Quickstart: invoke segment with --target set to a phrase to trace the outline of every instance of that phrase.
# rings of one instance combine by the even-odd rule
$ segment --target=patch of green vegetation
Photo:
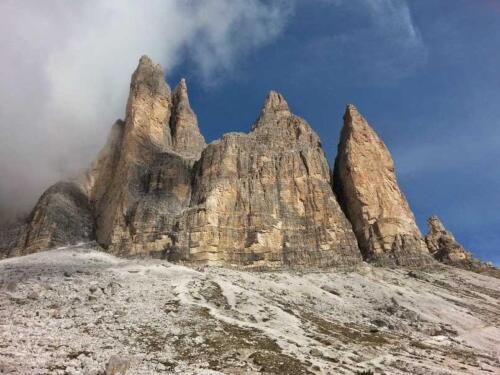
[[[206,281],[200,289],[199,292],[204,299],[209,303],[219,308],[230,309],[230,306],[226,298],[223,293],[222,289],[218,283],[211,281]]]
[[[155,352],[159,352],[163,351],[168,344],[168,340],[166,335],[156,328],[151,326],[143,325],[136,328],[132,328],[129,332],[129,336],[133,337],[135,342],[146,350],[147,353]]]
[[[343,324],[326,320],[319,316],[305,312],[301,314],[302,318],[314,325],[318,333],[331,337],[332,336],[345,343],[354,342],[367,345],[376,346],[388,344],[389,340],[384,336],[376,332],[369,332],[368,327],[366,332],[362,331],[359,326],[354,327],[348,324]]]
[[[310,374],[306,366],[297,359],[283,353],[276,341],[266,336],[259,330],[242,327],[215,319],[210,313],[209,309],[202,307],[195,307],[190,310],[196,314],[196,318],[186,316],[186,320],[190,320],[191,324],[185,326],[185,334],[174,344],[178,355],[176,359],[189,362],[205,361],[211,370],[223,371],[234,366],[242,369],[242,365],[251,371],[254,367],[249,363],[245,363],[245,353],[250,353],[251,363],[262,368],[262,373],[269,374]],[[194,345],[189,331],[196,332],[198,336],[203,337],[203,344]]]
[[[426,344],[421,341],[413,341],[409,344],[412,346],[419,349],[424,350],[430,350],[434,349],[433,347]]]
[[[290,356],[280,353],[261,351],[257,351],[250,355],[249,360],[250,358],[255,365],[259,366],[261,373],[270,374],[287,374],[308,375],[312,373],[305,368],[300,361]]]

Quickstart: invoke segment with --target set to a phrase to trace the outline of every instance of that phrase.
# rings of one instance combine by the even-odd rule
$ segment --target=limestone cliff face
[[[385,264],[413,265],[428,262],[430,258],[424,241],[415,221],[414,216],[397,182],[392,157],[385,145],[353,105],[349,105],[344,116],[344,124],[338,149],[333,178],[335,191],[346,213],[352,224],[365,259]]]
[[[230,133],[211,144],[204,150],[195,170],[190,208],[180,222],[180,237],[176,249],[181,257],[192,261],[225,264],[248,265],[253,267],[308,266],[320,267],[338,265],[355,264],[361,260],[355,237],[348,222],[337,203],[330,186],[329,168],[318,137],[305,121],[291,113],[284,98],[276,92],[270,92],[260,115],[250,134]]]
[[[174,111],[170,120],[170,124],[173,140],[173,146],[175,151],[187,158],[199,159],[202,151],[206,146],[205,140],[199,130],[197,117],[190,105],[186,83],[183,78],[173,93],[173,99]]]
[[[94,204],[96,208],[97,238],[98,242],[112,251],[124,241],[129,242],[134,232],[130,222],[140,198],[140,185],[141,171],[149,166],[157,154],[171,149],[172,139],[168,124],[170,119],[172,107],[171,92],[163,77],[163,71],[159,65],[154,65],[148,57],[142,57],[137,68],[132,77],[123,130],[116,135],[116,142],[120,147],[109,147],[112,154],[109,158],[111,162],[106,165],[102,165],[103,170],[98,173],[104,176],[108,176],[109,180],[101,184],[105,189],[100,190],[100,185],[96,184],[91,194],[95,199]]]
[[[97,162],[103,169],[98,173],[105,177],[98,179],[91,193],[96,209],[97,241],[114,253],[127,254],[148,253],[154,251],[162,251],[169,245],[173,214],[186,207],[189,203],[191,167],[205,145],[204,139],[199,131],[196,116],[190,107],[186,84],[182,80],[173,94],[164,79],[162,67],[153,64],[149,58],[143,57],[132,77],[131,88],[123,130],[116,130],[105,150],[107,165]]]
[[[443,262],[476,270],[487,269],[485,264],[474,260],[434,218],[429,221],[430,231],[425,244],[408,204],[398,185],[391,156],[385,145],[353,106],[348,106],[332,178],[319,137],[304,120],[293,114],[283,96],[271,91],[249,133],[229,133],[207,146],[198,126],[197,116],[191,107],[186,83],[183,79],[172,93],[164,78],[162,68],[143,56],[132,77],[125,119],[115,122],[105,145],[85,174],[71,181],[55,184],[44,193],[27,220],[0,229],[0,252],[1,256],[22,255],[61,245],[95,240],[109,252],[122,255],[156,254],[173,260],[220,265],[232,265],[255,268],[351,266],[365,260],[384,265],[425,265],[434,262],[427,245],[435,258]]]
[[[36,252],[58,246],[87,242],[93,239],[95,235],[95,226],[93,214],[88,197],[78,184],[71,182],[59,182],[48,189],[41,197],[29,217],[23,231],[10,255],[23,255]]]

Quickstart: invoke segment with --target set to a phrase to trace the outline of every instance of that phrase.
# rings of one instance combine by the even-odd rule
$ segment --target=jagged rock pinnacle
[[[366,259],[399,264],[412,264],[420,262],[419,257],[425,262],[429,260],[428,252],[409,206],[397,182],[392,158],[387,148],[354,105],[348,105],[344,117],[344,124],[338,149],[333,178],[335,190],[342,206],[352,224],[362,251]]]
[[[424,241],[408,204],[397,182],[392,157],[385,145],[354,105],[347,104],[333,179],[318,136],[305,120],[293,114],[283,96],[270,90],[250,134],[230,133],[207,146],[200,132],[196,115],[191,107],[186,82],[183,78],[172,93],[165,80],[163,70],[147,56],[142,56],[132,77],[125,119],[115,124],[108,142],[88,171],[79,181],[57,184],[46,191],[20,230],[19,239],[13,246],[9,236],[9,254],[23,254],[47,249],[51,246],[95,240],[109,252],[125,255],[158,253],[172,260],[261,268],[294,267],[328,267],[338,265],[356,265],[362,260],[361,251],[366,259],[382,265],[422,266],[434,262],[426,246],[438,260],[481,272],[492,273],[498,271],[473,259],[435,217],[429,218],[429,234]]]
[[[472,255],[463,248],[455,239],[451,232],[447,231],[440,219],[436,216],[432,216],[427,220],[428,228],[428,233],[425,239],[430,252],[437,259],[448,264],[459,265],[472,260]]]
[[[174,150],[182,155],[186,157],[198,159],[202,151],[206,146],[205,140],[199,129],[197,117],[192,109],[190,105],[186,81],[183,77],[172,94],[173,110],[172,116],[170,120],[170,125],[173,141]]]
[[[268,94],[265,101],[262,111],[275,111],[273,112],[282,111],[289,111],[288,103],[286,101],[282,94],[272,90]]]
[[[152,62],[150,58],[146,56],[142,56],[136,69],[131,78],[130,91],[126,111],[124,144],[123,146],[129,149],[131,157],[142,159],[149,156],[151,152],[159,150],[163,151],[168,149],[172,145],[170,130],[165,126],[168,122],[170,118],[172,105],[171,101],[171,91],[164,78],[164,74],[161,66]]]
[[[164,96],[169,96],[171,90],[164,78],[164,73],[161,65],[153,63],[153,61],[147,56],[145,55],[140,58],[139,63],[131,79],[131,94],[137,95],[142,94],[146,94]]]
[[[347,126],[351,126],[360,124],[365,122],[358,110],[356,106],[352,104],[347,104],[344,116],[344,124]]]
[[[139,60],[139,66],[144,65],[149,65],[153,66],[155,65],[149,56],[143,54]]]
[[[177,111],[184,110],[189,111],[194,113],[190,105],[187,85],[186,81],[183,77],[179,83],[176,87],[172,95],[172,100],[175,107]],[[173,133],[176,129],[172,129]]]
[[[263,106],[262,107],[259,117],[252,127],[252,131],[253,130],[260,126],[278,124],[282,120],[291,116],[292,115],[289,108],[288,104],[282,94],[275,91],[270,91],[267,96]]]

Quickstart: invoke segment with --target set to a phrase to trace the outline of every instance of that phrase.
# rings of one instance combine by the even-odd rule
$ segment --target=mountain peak
[[[366,120],[361,114],[355,105],[349,103],[346,107],[345,113],[343,117],[344,121],[344,126],[349,128],[354,127],[360,127],[371,129]]]
[[[173,99],[174,105],[185,105],[190,108],[190,107],[187,84],[186,85],[186,81],[183,77],[179,82],[174,91],[173,95]]]
[[[186,80],[182,78],[172,94],[173,112],[170,121],[170,128],[172,133],[173,143],[175,151],[186,157],[198,159],[206,145],[205,140],[199,129],[196,115],[190,105],[188,90]]]
[[[289,107],[283,95],[277,91],[271,90],[268,94],[265,101],[262,111],[275,111],[273,112],[282,111],[289,111]]]
[[[432,215],[434,216],[429,217],[427,221],[429,232],[435,233],[442,232],[446,232],[446,229],[440,219],[436,215]]]
[[[274,125],[284,118],[289,117],[291,114],[288,104],[283,95],[275,91],[271,90],[268,94],[263,105],[259,116],[257,120],[252,127],[252,131],[253,130],[261,126],[274,124]]]
[[[137,67],[132,76],[130,87],[131,89],[131,93],[135,97],[141,94],[148,94],[152,96],[162,96],[166,97],[170,95],[171,90],[164,78],[164,72],[160,64],[155,64],[147,55],[143,55],[140,59]]]
[[[428,263],[430,258],[421,234],[416,224],[414,216],[404,196],[399,187],[395,173],[393,160],[388,149],[354,105],[350,104],[346,108],[337,157],[335,162],[334,181],[334,188],[352,224],[360,247],[366,259],[386,264],[412,265]]]
[[[109,141],[87,173],[73,185],[59,185],[46,192],[21,230],[17,241],[8,240],[9,254],[22,254],[46,249],[51,246],[95,240],[110,252],[127,255],[146,253],[162,254],[174,260],[211,264],[257,267],[297,266],[328,267],[335,265],[354,265],[361,262],[361,251],[366,259],[380,265],[426,266],[435,261],[428,250],[440,261],[486,273],[494,273],[494,269],[475,260],[459,245],[436,217],[429,219],[430,231],[425,243],[407,201],[398,184],[391,155],[386,146],[353,104],[347,105],[333,177],[323,151],[320,139],[306,121],[292,113],[283,95],[276,91],[269,91],[250,134],[231,133],[207,146],[198,126],[198,119],[190,104],[186,80],[182,78],[172,93],[167,85],[162,68],[147,56],[142,56],[133,75],[125,119],[114,126]],[[2,250],[2,235],[0,231],[0,257]]]
[[[146,55],[142,55],[140,59],[139,60],[139,65],[154,65],[154,64],[150,57]]]

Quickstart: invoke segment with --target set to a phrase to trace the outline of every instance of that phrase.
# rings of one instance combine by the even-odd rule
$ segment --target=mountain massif
[[[283,96],[273,91],[268,94],[259,116],[248,133],[228,133],[208,145],[199,129],[197,117],[190,105],[187,86],[183,79],[172,92],[165,80],[162,68],[144,55],[132,77],[125,118],[115,122],[106,144],[87,171],[81,177],[55,184],[44,193],[27,219],[3,229],[0,240],[0,256],[24,255],[63,245],[95,241],[110,254],[125,256],[148,255],[186,263],[235,266],[254,269],[349,267],[365,261],[388,266],[429,266],[442,262],[482,272],[495,273],[496,269],[475,259],[460,245],[436,217],[429,218],[429,234],[425,237],[421,234],[409,205],[397,182],[393,161],[386,146],[354,106],[347,105],[336,161],[332,173],[318,136],[305,120],[293,114]]]

